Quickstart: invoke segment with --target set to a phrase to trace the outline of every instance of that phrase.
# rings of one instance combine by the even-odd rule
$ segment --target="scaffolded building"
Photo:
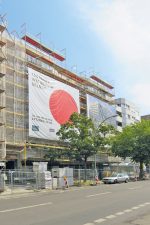
[[[80,109],[80,113],[87,115],[87,94],[101,100],[109,105],[112,103],[114,95],[114,88],[109,84],[95,75],[94,73],[90,77],[80,76],[60,65],[60,62],[65,61],[65,57],[62,55],[44,45],[38,40],[25,33],[22,38],[19,38],[14,35],[11,35],[8,31],[4,21],[1,22],[0,29],[0,46],[1,50],[0,57],[0,161],[6,161],[8,162],[12,161],[20,163],[23,160],[29,159],[40,160],[43,158],[46,147],[51,148],[63,148],[62,144],[58,141],[38,139],[29,136],[29,101],[28,92],[29,94],[28,85],[28,72],[27,68],[31,68],[39,72],[56,80],[64,83],[79,90]],[[26,153],[27,148],[29,151]]]

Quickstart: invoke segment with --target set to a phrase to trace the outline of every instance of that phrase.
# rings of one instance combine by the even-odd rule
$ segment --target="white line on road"
[[[143,205],[150,205],[150,202],[147,202]]]
[[[102,223],[102,222],[106,221],[106,219],[100,218],[100,219],[93,221],[96,223]]]
[[[116,217],[116,215],[110,215],[104,218],[108,219],[111,219]]]
[[[123,211],[126,213],[131,212],[133,211],[131,209],[127,209]]]
[[[126,213],[124,212],[119,212],[114,215],[122,215]]]
[[[138,206],[136,207],[132,207],[131,209],[135,210],[141,208]]]
[[[108,194],[113,193],[111,192],[102,192],[104,193],[93,194],[95,195],[90,195],[86,196],[87,198],[96,196]]]
[[[83,224],[86,225],[94,225],[94,223],[85,223],[87,224]]]
[[[141,207],[144,207],[146,205],[144,204],[141,204],[137,206]]]
[[[16,211],[26,209],[37,207],[43,206],[50,205],[53,203],[51,202],[46,202],[48,203],[44,203],[35,205],[31,205],[23,207],[11,209],[1,210],[0,213],[3,213]]]
[[[146,203],[141,204],[137,206],[130,208],[132,209],[127,209],[123,211],[118,212],[114,214],[104,217],[106,218],[101,218],[94,221],[92,222],[94,223],[89,223],[83,225],[94,225],[96,223],[102,223],[110,219],[116,218],[116,216],[124,215],[125,213],[132,212],[134,210],[136,210],[140,208],[140,207],[144,207],[145,206],[150,205],[150,202],[146,202]],[[110,192],[106,192],[105,193],[101,193],[99,194],[112,193]],[[90,197],[94,196],[96,195],[92,195]]]

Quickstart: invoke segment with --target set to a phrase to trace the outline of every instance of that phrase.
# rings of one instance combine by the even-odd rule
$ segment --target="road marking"
[[[113,193],[111,192],[104,192],[102,193],[91,195],[86,196],[87,198],[96,196],[108,194]]]
[[[141,207],[143,207],[147,205],[150,205],[150,202],[146,202],[146,203],[141,204],[137,206],[130,208],[132,209],[127,209],[123,211],[119,212],[116,213],[105,217],[106,218],[101,218],[94,221],[92,222],[94,223],[89,223],[83,225],[95,225],[95,223],[102,223],[110,219],[116,218],[116,216],[119,216],[129,212],[133,212],[131,211],[136,210],[140,208]],[[99,193],[101,194],[112,193],[110,192],[106,192],[104,193]],[[90,195],[90,197],[94,196],[96,195]],[[100,194],[95,194],[98,195]]]
[[[133,211],[131,209],[127,209],[123,211],[126,213],[131,212]]]
[[[141,208],[138,206],[136,207],[132,207],[131,209],[135,210]]]
[[[144,204],[141,204],[137,206],[141,207],[144,207],[146,205]]]
[[[102,223],[102,222],[106,221],[106,219],[100,218],[100,219],[93,221],[96,223]]]
[[[51,202],[46,202],[48,203],[44,203],[35,205],[31,205],[23,207],[11,209],[1,210],[0,213],[4,213],[9,212],[17,211],[25,209],[33,208],[43,206],[50,205],[53,203]]]
[[[150,202],[146,202],[146,203],[143,204],[145,205],[150,205]]]
[[[83,224],[86,225],[94,225],[94,223],[85,223],[87,224]]]
[[[110,215],[104,218],[108,219],[111,219],[116,217],[116,215]]]
[[[126,212],[119,212],[114,215],[122,215]]]

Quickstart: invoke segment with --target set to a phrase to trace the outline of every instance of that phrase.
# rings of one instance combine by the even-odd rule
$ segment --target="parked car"
[[[104,177],[102,181],[103,181],[104,185],[105,184],[111,183],[109,184],[115,183],[119,183],[123,182],[127,183],[129,180],[129,176],[127,174],[121,173],[114,173],[109,177]]]

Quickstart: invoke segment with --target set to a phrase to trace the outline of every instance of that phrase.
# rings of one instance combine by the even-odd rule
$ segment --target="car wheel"
[[[116,180],[114,180],[114,184],[118,183],[118,181]]]
[[[126,178],[125,183],[128,183],[128,179],[127,180]]]

